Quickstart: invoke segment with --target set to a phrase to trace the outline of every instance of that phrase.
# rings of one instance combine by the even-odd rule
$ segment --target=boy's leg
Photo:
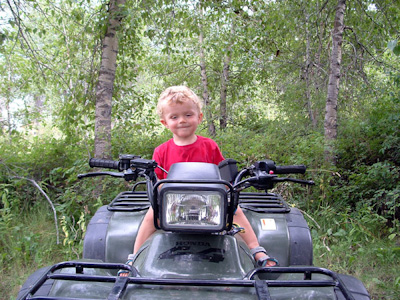
[[[242,227],[243,227],[245,231],[244,233],[240,233],[240,235],[249,248],[249,249],[253,249],[260,246],[256,235],[250,223],[240,207],[238,207],[234,216],[233,221],[238,224]],[[255,254],[255,260],[257,261],[261,258],[265,256],[268,256],[263,252],[259,252]],[[266,266],[275,266],[276,262],[267,260]]]
[[[139,228],[136,238],[133,251],[134,254],[138,251],[143,244],[156,230],[154,226],[154,216],[153,209],[150,207],[143,220]]]
[[[143,244],[156,230],[154,226],[154,216],[153,209],[150,207],[143,220],[139,228],[135,242],[133,251],[134,255],[140,248]],[[118,275],[123,277],[127,277],[130,273],[125,271],[120,271]],[[129,261],[128,264],[132,265],[132,261]]]

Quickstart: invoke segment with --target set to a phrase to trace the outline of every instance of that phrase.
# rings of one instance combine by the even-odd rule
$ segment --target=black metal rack
[[[239,196],[239,203],[240,207],[249,210],[256,212],[265,213],[287,213],[291,211],[287,204],[279,194],[269,193],[246,192],[242,192]]]
[[[117,195],[114,199],[108,206],[108,211],[139,211],[147,209],[151,206],[146,192],[138,191],[127,191],[121,193]]]
[[[286,213],[290,212],[290,208],[279,194],[250,192],[242,192],[239,196],[239,205],[243,208],[256,212],[265,213]],[[112,202],[108,206],[108,211],[139,211],[147,209],[151,206],[146,191],[136,191],[135,189],[132,191],[126,191],[118,194]]]
[[[26,293],[21,299],[71,300],[80,298],[50,297],[52,296],[35,296],[35,294],[44,283],[49,280],[61,280],[93,282],[114,282],[114,286],[110,288],[110,292],[107,298],[109,300],[117,300],[122,298],[126,289],[130,285],[135,285],[167,286],[222,287],[245,287],[254,288],[258,299],[263,300],[272,299],[269,292],[269,287],[333,287],[340,290],[345,299],[354,299],[353,295],[347,288],[337,273],[324,268],[312,267],[283,267],[257,268],[249,272],[243,279],[233,280],[211,280],[175,279],[151,278],[141,277],[135,268],[125,264],[105,263],[77,262],[64,262],[53,265]],[[253,279],[259,273],[303,273],[303,280],[265,280]],[[125,277],[106,275],[101,276],[97,275],[84,275],[84,268],[116,270],[122,269],[129,270],[133,276]],[[75,274],[66,274],[55,272],[64,268],[75,268]],[[312,280],[313,274],[322,274],[330,278],[326,280]]]

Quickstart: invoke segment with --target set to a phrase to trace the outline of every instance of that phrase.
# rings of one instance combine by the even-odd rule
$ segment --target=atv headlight
[[[162,195],[161,227],[165,230],[180,231],[190,231],[213,232],[222,231],[226,225],[226,195],[225,191],[205,191],[199,190],[195,191],[173,190],[169,190]]]

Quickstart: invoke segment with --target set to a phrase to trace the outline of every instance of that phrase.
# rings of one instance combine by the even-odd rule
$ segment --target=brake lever
[[[253,176],[242,181],[243,182],[238,183],[238,185],[240,184],[247,183],[255,188],[260,190],[263,189],[271,189],[273,186],[273,181],[275,181],[275,178],[279,178],[274,174],[267,174],[266,172],[262,171],[260,172],[255,172],[254,175],[256,176]]]
[[[281,182],[288,181],[296,183],[304,184],[309,185],[315,185],[315,182],[311,180],[304,180],[292,178],[284,177],[277,177],[272,179],[275,182]]]
[[[102,176],[106,175],[114,177],[120,177],[118,178],[124,177],[124,175],[123,173],[111,172],[91,172],[93,173],[89,173],[79,174],[77,175],[78,179],[86,178],[87,177],[91,177]]]
[[[87,177],[103,176],[107,175],[108,176],[120,178],[124,178],[126,182],[127,181],[135,181],[140,174],[141,173],[137,170],[128,169],[123,172],[96,172],[81,174],[78,175],[78,179],[81,179]]]

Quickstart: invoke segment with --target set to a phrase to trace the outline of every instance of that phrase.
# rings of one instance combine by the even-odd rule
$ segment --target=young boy
[[[195,132],[203,117],[202,110],[202,103],[195,93],[185,86],[173,86],[165,90],[160,96],[157,107],[157,113],[159,114],[161,123],[172,132],[173,138],[157,147],[154,151],[153,158],[161,167],[168,171],[172,164],[179,162],[202,162],[213,163],[217,165],[224,159],[217,144],[211,139],[196,135]],[[275,266],[278,262],[267,255],[265,249],[259,245],[257,238],[249,222],[240,207],[238,207],[234,217],[234,222],[238,224],[245,229],[245,232],[240,234],[260,266]],[[135,254],[146,240],[155,232],[153,211],[151,207],[144,218],[137,235],[133,253]],[[167,174],[157,167],[156,172],[158,179],[165,179]]]

